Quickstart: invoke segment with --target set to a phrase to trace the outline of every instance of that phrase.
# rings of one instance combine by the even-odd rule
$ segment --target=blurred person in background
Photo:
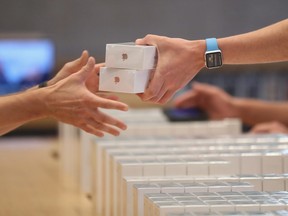
[[[245,125],[252,126],[251,132],[258,133],[288,133],[288,102],[271,102],[257,99],[253,99],[233,97],[219,87],[208,84],[193,82],[191,89],[175,98],[173,101],[174,106],[178,108],[198,108],[207,113],[209,119],[218,120],[226,118],[240,118]]]

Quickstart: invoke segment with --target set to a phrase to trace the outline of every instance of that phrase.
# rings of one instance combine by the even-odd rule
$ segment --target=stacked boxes
[[[178,214],[187,215],[249,215],[253,211],[255,215],[285,215],[288,201],[287,195],[288,183],[288,161],[287,153],[288,145],[288,135],[246,135],[240,134],[240,122],[236,120],[213,121],[184,123],[168,123],[159,109],[151,110],[132,110],[127,113],[108,111],[128,122],[128,130],[116,138],[107,135],[101,140],[85,133],[81,133],[81,164],[82,189],[85,193],[91,193],[97,215],[113,216],[160,215]]]
[[[136,45],[132,43],[124,43],[120,44],[106,44],[106,67],[102,67],[100,70],[99,91],[104,91],[121,92],[128,93],[139,93],[144,92],[149,80],[150,74],[155,66],[156,62],[156,47],[152,46],[146,46]]]
[[[268,160],[270,155],[277,156],[272,160],[282,161],[280,165],[282,173],[284,168],[285,154],[283,155],[281,151],[287,148],[287,143],[275,138],[271,144],[271,136],[265,141],[265,136],[258,136],[259,140],[252,136],[243,136],[238,138],[225,137],[213,138],[193,138],[174,138],[167,139],[163,138],[145,139],[127,139],[115,141],[107,140],[96,144],[98,151],[103,153],[97,154],[98,164],[104,164],[102,171],[98,176],[102,177],[102,182],[98,188],[105,188],[100,194],[98,189],[98,195],[106,197],[105,209],[106,215],[136,215],[131,213],[131,208],[127,207],[127,203],[130,203],[131,197],[123,187],[123,178],[130,176],[138,176],[143,178],[146,176],[182,176],[186,175],[193,176],[216,176],[220,176],[226,174],[237,174],[245,164],[252,169],[251,174],[255,171],[254,166],[259,166],[259,163],[247,163],[245,155],[252,151],[251,157],[257,155],[254,159],[258,161],[260,156],[260,164],[259,175],[264,169],[262,161]],[[277,180],[282,183],[275,186],[269,186],[285,190],[283,178],[278,178],[274,176],[275,181]],[[215,191],[228,189],[218,184],[210,187],[210,191]],[[257,186],[262,188],[263,179],[251,179],[259,182]],[[230,182],[230,186],[237,188],[237,183]],[[237,165],[230,163],[236,160],[231,159],[235,158],[239,161]],[[251,140],[258,142],[257,146],[250,144]],[[275,150],[273,154],[266,150],[270,149]],[[274,178],[267,176],[269,182]],[[227,161],[225,156],[230,154]],[[213,149],[213,152],[208,150]],[[237,177],[239,182],[240,177]]]
[[[287,205],[285,201],[287,198],[288,193],[286,191],[272,192],[271,193],[254,191],[245,191],[243,192],[229,192],[225,193],[209,192],[180,193],[181,194],[166,193],[162,193],[161,196],[157,196],[157,194],[153,193],[145,195],[144,200],[144,216],[164,216],[170,213],[191,213],[196,212],[209,213],[215,211],[225,212],[258,211],[264,212],[271,211],[287,210]]]
[[[264,191],[268,192],[288,190],[287,175],[247,175],[223,176],[205,176],[201,177],[197,176],[196,177],[190,176],[178,176],[173,177],[169,176],[163,177],[127,177],[123,179],[122,184],[123,190],[125,191],[122,196],[123,204],[125,210],[123,215],[142,215],[141,211],[136,211],[137,213],[132,214],[138,206],[134,205],[137,201],[142,200],[141,197],[148,193],[166,193],[170,192],[179,193],[182,191],[185,193],[204,192],[216,192],[222,195],[233,195],[229,192],[250,191],[257,188],[253,185],[260,185],[257,191]],[[162,190],[161,185],[168,186]],[[164,191],[167,187],[171,191]],[[142,207],[138,207],[138,209],[143,209]],[[139,205],[143,206],[140,201]]]
[[[225,212],[213,211],[209,213],[193,212],[195,213],[178,213],[180,214],[174,213],[169,214],[166,216],[257,216],[286,216],[288,215],[288,211],[284,210],[281,210],[277,211],[269,211],[265,212],[257,211],[239,211]]]

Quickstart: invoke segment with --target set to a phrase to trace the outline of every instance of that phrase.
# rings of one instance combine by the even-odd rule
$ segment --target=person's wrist
[[[189,47],[190,47],[189,49],[191,52],[191,59],[193,59],[193,64],[200,70],[205,67],[205,61],[204,57],[206,48],[205,40],[192,40],[191,42],[190,40]]]
[[[242,111],[243,103],[244,103],[242,99],[241,98],[233,97],[231,99],[231,107],[230,107],[231,109],[232,117],[239,118],[243,117],[242,116]]]
[[[23,105],[23,107],[29,107],[30,117],[32,119],[38,119],[47,117],[46,111],[47,111],[45,103],[46,103],[45,90],[47,88],[38,88],[37,90],[31,91],[27,91],[25,98],[25,103],[27,103],[27,105]]]
[[[51,107],[52,109],[53,107],[53,103],[55,103],[55,98],[53,98],[53,91],[55,91],[53,86],[51,86],[55,84],[50,84],[50,87],[49,85],[45,88],[43,88],[39,89],[39,95],[38,99],[40,104],[41,104],[41,113],[43,116],[44,117],[52,117],[51,113],[52,113]],[[52,103],[52,107],[51,105]]]

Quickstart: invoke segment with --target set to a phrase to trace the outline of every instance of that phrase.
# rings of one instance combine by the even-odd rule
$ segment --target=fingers
[[[85,118],[85,122],[80,125],[75,125],[77,126],[89,133],[95,134],[97,136],[102,137],[104,136],[104,132],[115,136],[119,136],[120,134],[119,130],[118,130],[114,127],[116,127],[122,130],[126,130],[127,129],[127,125],[120,120],[106,114],[102,112],[97,109],[95,109],[90,116],[90,117]]]
[[[276,121],[277,122],[272,121],[274,122],[268,122],[260,123],[254,126],[250,131],[252,133],[287,133],[288,131],[287,127],[281,123]]]
[[[95,114],[93,117],[95,121],[100,122],[101,122],[107,125],[111,125],[117,127],[122,130],[126,130],[127,129],[127,125],[120,120],[104,113],[100,111],[97,108],[97,117]]]
[[[190,90],[190,91],[184,93],[176,98],[173,102],[174,106],[180,108],[186,108],[193,107],[194,103],[195,102],[193,102],[195,95],[196,97],[195,92]]]
[[[173,96],[176,92],[172,91],[168,91],[162,96],[164,97],[160,97],[162,98],[158,101],[158,103],[163,104],[167,103]]]
[[[70,73],[74,73],[78,71],[87,63],[89,56],[89,54],[87,50],[84,50],[79,58],[73,61],[69,62],[64,66]]]
[[[96,96],[98,95],[91,94],[91,100],[89,100],[85,103],[87,103],[87,106],[94,107],[98,107],[106,109],[114,109],[122,111],[127,111],[128,109],[128,105],[124,103],[118,101],[112,100],[107,99]]]
[[[86,81],[86,80],[91,72],[93,72],[95,63],[95,59],[93,57],[89,57],[89,58],[85,66],[83,67],[82,68],[79,72],[79,74],[81,78],[82,81]]]
[[[97,96],[107,99],[117,101],[119,100],[119,97],[115,95],[108,95],[100,93],[97,93]]]
[[[104,133],[98,130],[87,124],[83,125],[80,125],[82,126],[76,125],[75,126],[80,128],[88,133],[93,134],[99,137],[103,137],[104,135]]]
[[[258,124],[253,127],[250,131],[250,133],[268,133],[269,131],[269,126],[265,123],[261,124]]]
[[[110,126],[105,124],[102,122],[97,122],[92,119],[88,120],[87,121],[87,122],[91,128],[92,127],[95,131],[96,130],[103,133],[103,137],[104,135],[103,131],[104,132],[105,132],[115,136],[119,136],[120,134],[120,132],[116,129]]]
[[[154,35],[150,34],[147,35],[143,38],[138,39],[134,42],[138,45],[152,45],[157,47],[160,40],[164,38],[163,36]]]
[[[160,78],[158,74],[154,74],[154,76],[150,83],[149,83],[148,87],[145,91],[141,96],[141,98],[143,101],[147,101],[152,99],[153,97],[153,101],[158,101],[160,99],[158,94],[159,94],[162,88],[165,88],[163,79]],[[163,89],[162,91],[164,91],[165,90]],[[165,92],[163,92],[164,95]]]

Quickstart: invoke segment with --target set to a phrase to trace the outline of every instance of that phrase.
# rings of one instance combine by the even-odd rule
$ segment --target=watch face
[[[222,57],[221,52],[207,52],[205,56],[206,56],[206,67],[209,68],[213,68],[222,66]]]

